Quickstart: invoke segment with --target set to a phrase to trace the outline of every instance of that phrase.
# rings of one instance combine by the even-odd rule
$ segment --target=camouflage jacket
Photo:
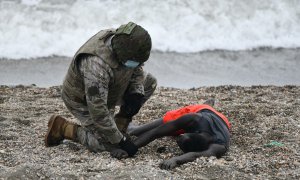
[[[139,93],[144,95],[144,86],[143,88],[144,73],[142,67],[140,66],[134,69],[127,68],[119,64],[117,60],[114,57],[111,50],[105,41],[114,34],[115,30],[104,30],[99,32],[90,39],[78,50],[73,59],[64,80],[62,89],[64,102],[69,109],[73,109],[79,112],[82,112],[83,116],[91,117],[90,120],[85,120],[79,119],[83,125],[88,125],[93,124],[97,127],[97,131],[103,135],[113,144],[118,143],[124,135],[117,129],[113,116],[115,106],[120,103],[125,92],[129,93]]]

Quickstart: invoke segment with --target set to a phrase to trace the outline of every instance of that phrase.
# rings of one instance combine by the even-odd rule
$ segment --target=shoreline
[[[262,48],[258,49],[245,51],[224,51],[220,50],[195,53],[153,52],[152,53],[149,60],[145,64],[144,69],[148,72],[152,73],[158,80],[158,86],[165,87],[172,87],[184,89],[207,86],[232,85],[250,86],[253,85],[275,85],[279,86],[288,85],[300,85],[300,60],[300,49],[277,49]],[[49,87],[61,84],[66,73],[72,57],[51,56],[53,57],[43,57],[39,58],[14,60],[10,59],[0,59],[0,85],[14,85],[23,84],[28,85],[35,84],[39,87]]]

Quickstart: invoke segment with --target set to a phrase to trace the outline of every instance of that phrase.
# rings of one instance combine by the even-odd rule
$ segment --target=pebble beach
[[[46,132],[48,119],[53,114],[60,114],[72,121],[76,121],[65,107],[60,97],[60,86],[55,86],[48,88],[42,88],[34,86],[8,86],[0,85],[0,179],[51,179],[55,178],[74,179],[300,179],[300,121],[300,86],[218,86],[183,89],[159,87],[134,119],[134,124],[144,124],[162,116],[166,111],[191,104],[201,103],[212,97],[216,100],[215,108],[227,116],[232,124],[230,151],[220,159],[213,157],[200,157],[196,161],[188,163],[171,170],[161,170],[158,165],[164,160],[182,153],[171,136],[157,140],[142,148],[134,158],[119,160],[111,158],[109,152],[95,153],[89,152],[86,148],[79,144],[69,141],[65,141],[59,146],[48,148],[44,146],[43,138]]]

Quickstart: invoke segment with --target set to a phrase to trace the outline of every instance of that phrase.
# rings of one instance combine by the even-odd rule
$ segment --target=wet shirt
[[[214,140],[214,143],[219,144],[225,145],[225,146],[228,150],[229,146],[230,140],[230,135],[229,130],[231,127],[231,125],[227,118],[221,113],[212,108],[211,106],[203,104],[199,104],[201,105],[192,105],[188,106],[178,109],[170,111],[169,111],[164,115],[163,119],[163,123],[167,123],[171,121],[176,120],[182,116],[187,114],[190,113],[198,113],[201,118],[198,118],[196,124],[193,124],[193,126],[183,130],[183,129],[176,132],[176,135],[182,134],[186,132],[191,133],[206,132],[213,136]]]
[[[191,105],[187,106],[174,110],[169,111],[164,115],[163,120],[164,123],[174,120],[175,120],[184,115],[190,113],[194,113],[199,112],[202,110],[209,110],[213,112],[221,118],[227,126],[229,130],[231,127],[231,125],[227,118],[221,113],[217,111],[213,108],[210,106],[206,104],[197,104],[195,105]]]

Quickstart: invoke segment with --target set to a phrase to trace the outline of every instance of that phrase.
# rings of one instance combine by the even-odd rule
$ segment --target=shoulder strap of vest
[[[111,29],[111,30],[106,31],[106,33],[102,35],[99,39],[101,43],[101,44],[97,52],[96,52],[100,58],[112,68],[117,68],[119,65],[118,61],[113,57],[113,54],[111,50],[105,43],[105,42],[107,39],[109,37],[115,34],[115,30]]]
[[[113,57],[113,54],[109,48],[105,43],[105,40],[110,36],[116,33],[114,29],[106,29],[108,30],[103,30],[99,32],[90,38],[86,43],[82,45],[78,51],[76,53],[73,59],[74,63],[76,63],[76,60],[80,55],[85,54],[89,54],[97,56],[100,58],[112,68],[117,68],[119,64],[117,60]]]

